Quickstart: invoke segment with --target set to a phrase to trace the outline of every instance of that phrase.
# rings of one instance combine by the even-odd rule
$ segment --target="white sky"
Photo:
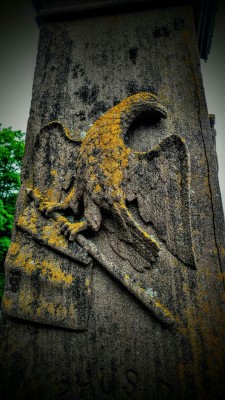
[[[36,57],[38,37],[39,30],[35,21],[35,11],[31,4],[31,0],[8,0],[5,4],[1,5],[0,24],[0,120],[2,127],[7,127],[11,126],[15,130],[19,130],[26,131],[27,122],[29,114],[32,90],[32,86]],[[220,0],[219,9],[217,15],[211,51],[208,62],[201,61],[201,66],[209,114],[210,113],[216,114],[217,146],[217,150],[219,162],[219,178],[224,210],[225,210],[225,136],[224,128],[225,126],[225,2]]]

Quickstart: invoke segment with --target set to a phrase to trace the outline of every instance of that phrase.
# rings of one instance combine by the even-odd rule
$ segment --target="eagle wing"
[[[35,146],[35,159],[33,173],[33,188],[39,187],[41,197],[47,201],[62,202],[74,182],[76,171],[76,161],[78,154],[81,141],[73,139],[68,130],[60,123],[56,121],[50,123],[41,129],[36,139]]]
[[[150,226],[155,233],[159,242],[163,242],[171,253],[185,264],[191,267],[195,268],[195,262],[192,241],[191,228],[190,197],[190,166],[188,149],[185,141],[180,135],[171,135],[162,140],[159,145],[149,152],[141,153],[133,153],[130,158],[128,178],[126,193],[128,202],[136,201],[141,218],[147,226]]]

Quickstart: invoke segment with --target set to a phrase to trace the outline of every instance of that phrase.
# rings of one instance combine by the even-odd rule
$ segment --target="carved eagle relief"
[[[104,114],[91,126],[81,144],[73,168],[75,177],[65,199],[60,202],[48,201],[46,197],[39,199],[38,204],[39,210],[47,216],[57,211],[71,210],[75,218],[74,222],[65,221],[62,225],[62,230],[69,240],[76,240],[77,233],[90,229],[97,233],[102,224],[102,210],[109,212],[119,222],[124,233],[124,239],[142,252],[145,258],[150,261],[154,261],[160,251],[160,239],[164,242],[171,252],[187,265],[194,266],[190,222],[189,189],[189,164],[187,147],[183,138],[177,135],[167,137],[156,147],[146,152],[135,152],[125,145],[124,138],[131,123],[144,112],[149,111],[149,117],[157,115],[159,119],[168,117],[164,107],[155,96],[149,93],[138,93],[127,98]],[[151,226],[155,232],[154,237],[142,228],[129,210],[127,204],[137,199],[138,209],[142,220]],[[59,123],[50,124],[53,130]],[[73,140],[66,132],[67,139]],[[35,195],[32,189],[29,196]]]
[[[180,324],[179,318],[169,310],[171,306],[167,299],[167,294],[162,289],[155,270],[147,271],[151,267],[166,268],[167,258],[170,266],[177,263],[183,267],[196,267],[192,245],[189,196],[190,177],[189,154],[185,141],[181,136],[173,134],[162,139],[158,145],[143,152],[134,151],[126,143],[127,134],[134,121],[140,120],[145,112],[150,124],[167,118],[166,109],[155,96],[149,93],[137,93],[120,102],[105,113],[91,126],[83,140],[74,138],[58,121],[51,122],[40,131],[35,142],[35,158],[33,167],[32,188],[26,188],[30,203],[18,218],[17,227],[51,252],[56,253],[75,262],[77,269],[81,268],[81,275],[87,269],[86,276],[90,275],[93,258],[162,321],[167,324]],[[57,324],[74,327],[79,321],[74,324],[73,320],[65,322],[57,320]],[[39,315],[33,319],[39,321]]]

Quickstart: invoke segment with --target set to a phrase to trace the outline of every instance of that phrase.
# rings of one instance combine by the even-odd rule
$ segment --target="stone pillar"
[[[200,3],[166,1],[76,1],[34,1],[40,28],[40,35],[22,175],[23,184],[19,195],[12,242],[6,261],[6,280],[1,327],[1,393],[4,399],[120,399],[150,400],[177,399],[223,399],[225,387],[224,302],[224,221],[217,175],[217,165],[198,58],[207,58],[211,23],[206,10]]]

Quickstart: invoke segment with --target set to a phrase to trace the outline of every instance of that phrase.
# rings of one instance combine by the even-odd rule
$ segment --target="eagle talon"
[[[87,227],[87,221],[84,221],[72,223],[68,221],[68,222],[63,223],[61,227],[61,232],[71,241],[75,240],[76,235],[81,231],[85,230]]]
[[[39,206],[39,211],[45,215],[46,217],[50,217],[53,212],[58,210],[58,206],[56,205],[52,205],[52,203],[48,202],[42,202]]]

